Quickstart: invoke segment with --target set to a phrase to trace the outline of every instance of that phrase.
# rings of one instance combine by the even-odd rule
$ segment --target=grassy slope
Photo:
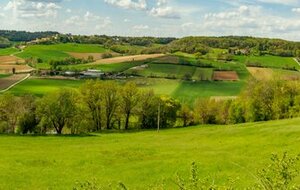
[[[174,189],[175,172],[187,176],[191,162],[197,161],[202,176],[210,175],[217,184],[224,183],[229,176],[233,179],[239,178],[237,182],[238,187],[246,187],[256,182],[254,178],[249,172],[255,174],[258,169],[266,166],[272,153],[280,153],[287,151],[291,154],[299,154],[300,138],[300,119],[276,121],[262,123],[248,124],[235,126],[205,127],[195,127],[180,129],[164,130],[159,133],[152,131],[136,133],[114,134],[103,134],[92,137],[24,137],[0,136],[0,179],[1,189],[72,189],[76,181],[91,180],[95,178],[107,185],[109,181],[115,183],[122,181],[131,189],[145,189],[146,185],[158,183],[165,179],[169,189]]]
[[[16,95],[31,94],[38,96],[42,96],[50,92],[56,91],[62,88],[78,88],[82,83],[83,85],[84,81],[72,80],[64,80],[44,79],[29,79],[25,81],[24,81],[11,89],[12,90],[8,91]]]
[[[238,62],[245,63],[248,61],[253,62],[257,62],[261,64],[262,66],[274,68],[282,68],[287,66],[292,67],[294,67],[299,70],[300,68],[300,66],[292,59],[294,58],[286,57],[282,57],[276,56],[267,55],[263,56],[235,56]]]
[[[62,69],[67,70],[82,70],[93,69],[97,69],[101,70],[105,72],[122,72],[127,70],[133,67],[138,66],[144,64],[144,62],[142,61],[136,61],[134,62],[129,62],[119,63],[109,64],[91,65],[87,65],[83,64],[68,66],[60,66]]]
[[[40,58],[45,62],[47,62],[53,59],[54,60],[62,59],[71,56],[65,52],[87,53],[102,53],[108,50],[106,50],[106,49],[101,46],[97,45],[81,44],[77,44],[67,43],[69,44],[65,44],[45,45],[35,45],[29,46],[25,49],[23,53],[18,54],[18,57],[24,58],[28,58],[33,57]]]
[[[15,53],[20,51],[15,48],[6,48],[4,49],[0,49],[0,56],[5,56],[10,55],[14,53]]]
[[[182,101],[192,104],[196,98],[208,98],[212,96],[235,96],[239,94],[244,85],[244,82],[210,82],[206,81],[200,82],[186,82],[178,80],[160,79],[140,78],[136,78],[138,79],[133,79],[141,89],[153,89],[155,93],[162,95],[169,95]],[[10,92],[16,95],[31,94],[38,96],[42,96],[50,92],[56,91],[61,88],[77,88],[84,83],[84,80],[64,80],[42,79],[28,79],[11,89]],[[124,83],[124,81],[120,81],[120,85]]]

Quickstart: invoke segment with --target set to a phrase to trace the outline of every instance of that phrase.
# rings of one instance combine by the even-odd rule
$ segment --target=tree
[[[45,119],[46,122],[56,130],[57,134],[62,134],[62,132],[63,128],[68,126],[74,117],[76,113],[76,100],[77,96],[76,92],[72,90],[63,89],[56,92],[50,94],[44,97],[38,102],[37,111],[39,117]]]
[[[112,126],[111,125],[112,119],[118,106],[119,100],[119,85],[114,82],[106,82],[102,84],[103,97],[104,115],[105,115],[106,129],[111,129]]]
[[[138,109],[139,120],[141,128],[145,129],[154,128],[156,127],[157,123],[157,111],[158,111],[157,107],[158,103],[158,99],[155,95],[152,89],[149,91],[142,91],[140,94],[140,101]]]
[[[187,127],[189,125],[193,123],[193,113],[190,108],[187,104],[183,104],[181,107],[181,108],[179,112],[179,116],[182,120],[183,123],[183,127]]]
[[[82,100],[87,109],[88,114],[90,114],[93,122],[94,128],[93,130],[97,131],[101,130],[102,126],[102,113],[104,109],[103,102],[104,99],[103,94],[102,88],[103,86],[102,82],[98,81],[87,81],[80,89]]]
[[[135,83],[131,82],[129,82],[122,88],[120,92],[121,100],[121,108],[125,117],[125,125],[124,127],[126,131],[129,127],[129,120],[133,110],[137,105],[139,100],[139,91]]]
[[[16,97],[11,94],[5,94],[0,96],[0,121],[7,123],[8,127],[9,128],[5,131],[9,133],[14,133],[16,130],[16,128],[19,116],[22,114],[23,109],[23,105],[21,100],[19,99],[21,98]]]

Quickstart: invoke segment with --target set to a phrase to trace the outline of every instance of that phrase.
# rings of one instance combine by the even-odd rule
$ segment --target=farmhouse
[[[96,70],[90,69],[89,70],[81,72],[80,75],[81,78],[102,78],[100,77],[104,76],[105,73],[100,70]]]

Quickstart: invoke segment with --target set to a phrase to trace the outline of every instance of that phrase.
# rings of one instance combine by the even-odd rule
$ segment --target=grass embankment
[[[101,134],[91,137],[32,137],[0,136],[0,180],[1,188],[6,189],[71,189],[77,180],[82,181],[96,179],[104,184],[122,182],[132,189],[144,189],[146,185],[161,183],[164,179],[170,190],[175,188],[173,181],[177,172],[188,177],[190,165],[194,160],[198,163],[200,172],[202,177],[211,176],[211,180],[218,184],[226,183],[229,176],[233,179],[239,178],[236,185],[240,188],[245,188],[257,181],[251,174],[256,174],[257,170],[266,166],[272,153],[280,153],[287,151],[291,154],[298,154],[300,143],[300,119],[267,122],[229,126],[202,126],[178,129],[164,130],[159,133],[152,131],[118,134]],[[296,182],[300,182],[299,177]]]

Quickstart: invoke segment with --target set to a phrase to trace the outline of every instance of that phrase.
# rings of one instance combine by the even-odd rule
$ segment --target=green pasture
[[[7,48],[1,49],[0,47],[0,56],[6,56],[19,52],[19,50],[15,48]]]
[[[291,155],[299,154],[300,138],[300,119],[287,120],[266,122],[227,126],[201,126],[177,129],[162,130],[158,133],[154,131],[149,131],[125,133],[97,134],[93,136],[23,136],[9,136],[1,135],[0,140],[0,179],[1,189],[22,189],[26,190],[53,189],[59,190],[72,189],[77,182],[91,181],[95,180],[104,185],[123,183],[130,189],[145,189],[151,185],[158,185],[164,183],[168,189],[176,189],[174,182],[177,173],[181,176],[188,178],[191,162],[197,162],[202,180],[208,177],[211,182],[220,185],[228,183],[228,179],[236,180],[235,188],[244,189],[258,182],[256,176],[258,170],[267,166],[270,162],[271,154],[276,153],[281,154],[286,151]],[[299,176],[295,182],[300,183]]]
[[[32,78],[22,82],[16,86],[12,88],[9,92],[13,94],[18,95],[32,94],[36,96],[42,96],[49,93],[59,90],[63,88],[77,88],[82,84],[85,82],[82,80],[68,80],[48,79],[38,79]]]
[[[66,52],[85,53],[102,53],[108,51],[108,50],[103,47],[99,45],[83,44],[78,44],[68,43],[66,44],[45,45],[32,45],[25,48],[24,52],[18,54],[18,57],[26,59],[27,58],[31,58],[31,57],[35,58],[39,58],[43,60],[45,62],[47,62],[51,60],[57,60],[66,58],[71,56]]]
[[[299,70],[300,68],[299,64],[294,60],[290,57],[282,57],[269,55],[266,55],[262,56],[235,56],[236,61],[240,62],[241,63],[246,63],[248,62],[253,63],[257,63],[264,67],[277,68],[282,68],[287,67],[292,68],[294,67]]]
[[[234,96],[238,95],[243,88],[245,84],[243,81],[233,82],[218,82],[210,81],[194,82],[190,82],[178,80],[165,79],[147,78],[133,78],[135,79],[121,80],[116,81],[121,85],[125,83],[130,80],[135,82],[141,89],[154,90],[155,93],[161,95],[168,95],[181,101],[186,102],[191,104],[198,98],[208,98],[212,96]],[[36,96],[42,96],[50,92],[58,90],[62,88],[78,88],[86,81],[82,80],[69,80],[47,79],[43,79],[31,78],[19,84],[10,90],[9,92],[17,95],[32,94]]]
[[[127,70],[133,67],[139,66],[145,63],[144,61],[136,61],[134,62],[125,62],[121,63],[105,64],[90,65],[84,64],[73,65],[67,66],[60,66],[61,69],[66,70],[76,70],[81,71],[89,69],[96,69],[101,70],[104,72],[113,72],[113,73],[126,71]]]

